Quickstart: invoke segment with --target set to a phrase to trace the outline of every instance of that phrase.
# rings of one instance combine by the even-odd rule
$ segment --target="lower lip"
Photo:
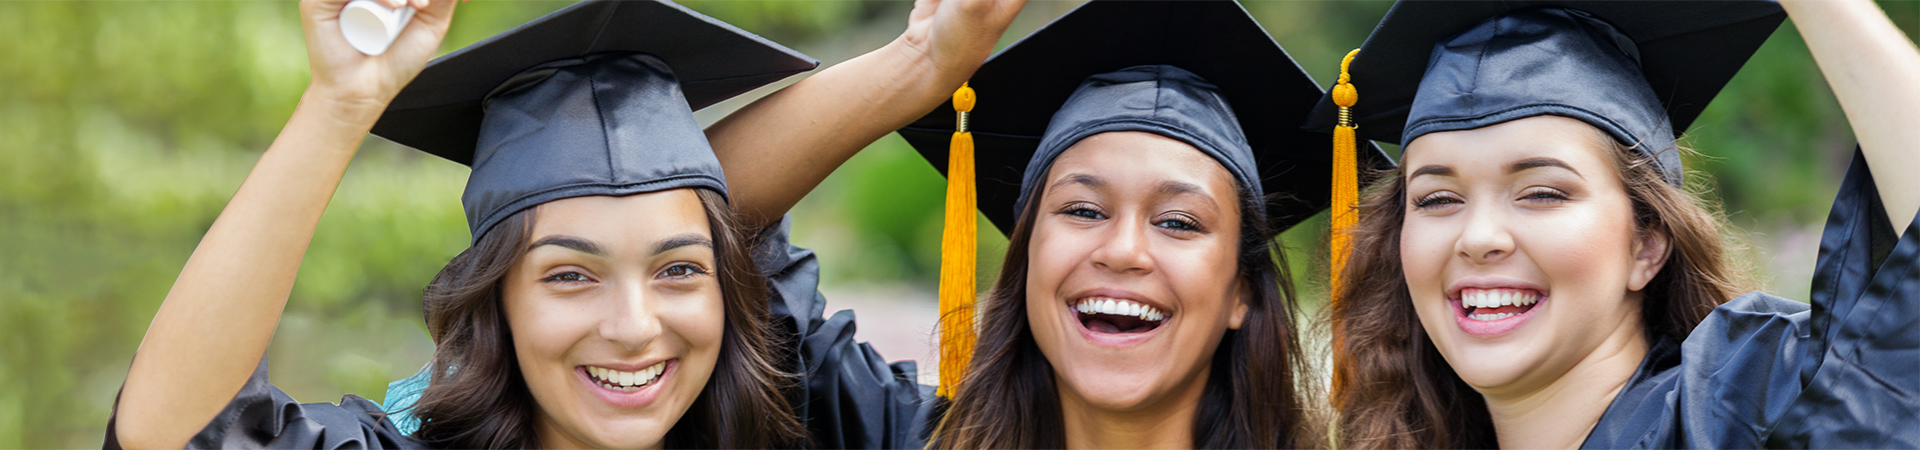
[[[1513,316],[1497,320],[1487,321],[1473,319],[1468,317],[1460,300],[1448,300],[1459,328],[1468,335],[1483,338],[1492,338],[1505,335],[1519,328],[1528,321],[1533,314],[1543,311],[1547,306],[1548,298],[1542,296],[1533,307]]]
[[[619,408],[638,408],[647,406],[659,397],[664,385],[671,382],[671,378],[677,371],[677,360],[669,360],[662,373],[650,384],[640,389],[630,392],[615,391],[602,386],[588,374],[585,367],[576,367],[577,378],[589,388],[596,396],[610,405]]]
[[[1096,332],[1089,329],[1078,319],[1078,313],[1069,304],[1066,309],[1068,319],[1079,331],[1083,338],[1096,346],[1114,348],[1128,348],[1136,346],[1150,339],[1168,326],[1172,317],[1166,318],[1161,325],[1151,330],[1140,333],[1113,334]]]

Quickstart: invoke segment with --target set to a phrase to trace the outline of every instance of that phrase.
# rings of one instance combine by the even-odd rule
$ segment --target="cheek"
[[[592,321],[583,320],[585,315],[564,307],[552,299],[545,299],[510,288],[503,289],[501,303],[516,354],[523,365],[541,364],[562,359],[566,350],[583,335],[591,331]]]
[[[1402,269],[1410,290],[1418,298],[1428,295],[1440,295],[1443,268],[1452,254],[1455,242],[1458,238],[1458,232],[1443,222],[1433,221],[1422,221],[1413,216],[1403,221],[1400,233],[1399,248]]]
[[[1525,246],[1527,257],[1540,267],[1553,286],[1595,293],[1624,291],[1624,277],[1634,261],[1633,246],[1633,229],[1629,205],[1591,204],[1514,229],[1516,241]]]
[[[724,301],[717,284],[712,287],[695,292],[678,295],[665,302],[669,307],[662,308],[660,319],[667,329],[686,341],[687,345],[697,352],[711,351],[720,347],[723,338],[726,320]]]
[[[1035,224],[1035,229],[1029,240],[1027,286],[1029,299],[1050,299],[1069,273],[1085,260],[1091,247],[1086,243],[1098,241],[1085,236],[1086,232],[1058,226],[1051,226],[1045,221]]]
[[[1189,313],[1202,313],[1220,320],[1223,328],[1231,316],[1238,293],[1238,249],[1233,243],[1223,239],[1207,245],[1172,246],[1155,257],[1158,267],[1183,310]]]

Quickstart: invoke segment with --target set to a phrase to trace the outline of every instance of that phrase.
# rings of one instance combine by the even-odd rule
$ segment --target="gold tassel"
[[[977,236],[974,143],[968,128],[968,117],[975,104],[975,92],[964,83],[953,95],[953,104],[957,114],[956,130],[951,141],[947,178],[940,286],[939,290],[940,330],[940,378],[936,395],[952,399],[965,373],[975,343],[976,257],[976,242]]]
[[[1343,274],[1351,247],[1349,232],[1356,223],[1356,210],[1358,192],[1357,173],[1356,125],[1353,121],[1350,108],[1357,103],[1357,90],[1350,82],[1349,65],[1360,50],[1355,49],[1344,57],[1336,86],[1332,90],[1332,98],[1338,106],[1338,123],[1334,131],[1333,166],[1330,206],[1329,249],[1331,258],[1329,291],[1332,304],[1337,305],[1342,301],[1341,295],[1345,282]],[[1331,393],[1337,402],[1346,381],[1335,370]],[[1335,345],[1332,363],[1338,368],[1349,363],[1349,358]],[[1343,331],[1336,325],[1333,332],[1336,343],[1343,338]]]

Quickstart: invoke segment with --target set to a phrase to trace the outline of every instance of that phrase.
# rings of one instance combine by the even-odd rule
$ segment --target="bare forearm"
[[[774,94],[756,101],[708,128],[706,133],[725,171],[733,204],[754,228],[775,222],[846,160],[866,146],[941,104],[964,80],[965,74],[949,75],[899,41],[875,51],[828,68]]]
[[[224,407],[254,370],[270,341],[317,223],[357,148],[379,112],[332,103],[309,91],[288,123],[202,239],[154,318],[131,367],[118,410],[118,435],[125,446],[179,448]]]
[[[1805,40],[1847,117],[1870,167],[1875,173],[1882,200],[1897,232],[1901,232],[1920,210],[1920,179],[1905,175],[1920,172],[1920,128],[1920,50],[1869,0],[1797,0],[1781,2]]]

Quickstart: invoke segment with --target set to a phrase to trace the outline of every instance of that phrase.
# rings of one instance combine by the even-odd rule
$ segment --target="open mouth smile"
[[[1149,338],[1172,317],[1161,308],[1135,300],[1099,295],[1090,295],[1078,299],[1069,304],[1069,308],[1079,325],[1083,335],[1097,345],[1113,347],[1129,347]]]
[[[1459,290],[1455,298],[1449,300],[1455,314],[1457,323],[1463,332],[1478,337],[1489,338],[1504,335],[1523,325],[1539,307],[1543,306],[1547,297],[1537,290],[1521,288],[1468,288]]]

